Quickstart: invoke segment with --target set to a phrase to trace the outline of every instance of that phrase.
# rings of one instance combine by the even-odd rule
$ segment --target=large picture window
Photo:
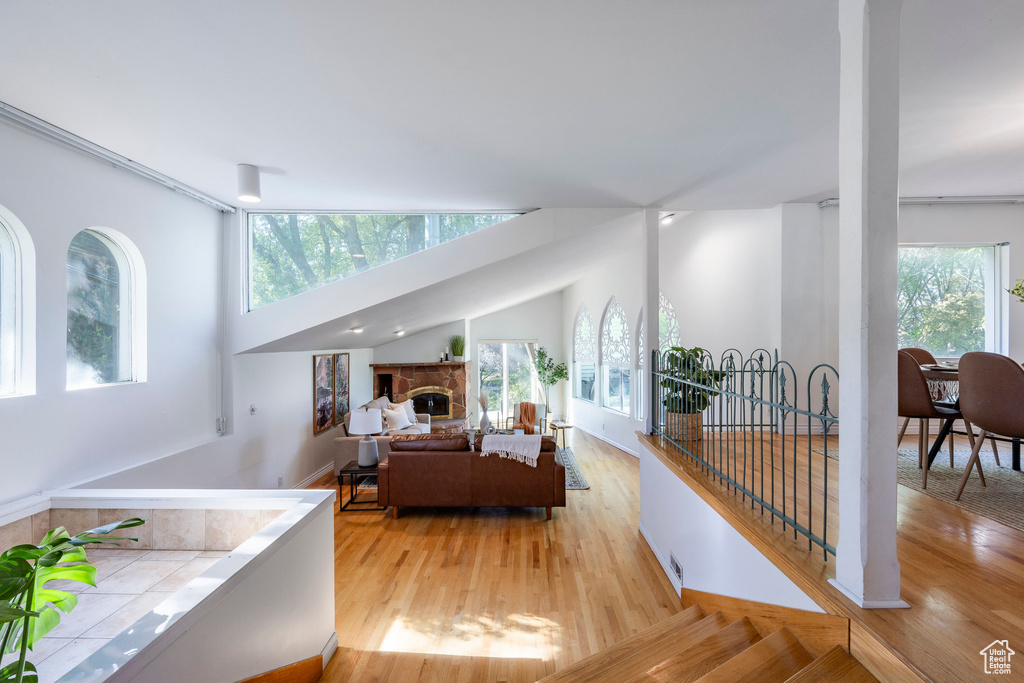
[[[67,256],[67,388],[74,389],[140,379],[135,372],[141,359],[135,333],[140,321],[138,282],[134,281],[142,264],[125,249],[124,240],[117,240],[114,235],[90,229],[79,232],[72,241]]]
[[[533,367],[533,361],[536,345],[533,341],[526,342],[522,341],[509,342],[495,341],[488,341],[479,343],[477,359],[479,370],[479,395],[488,397],[488,410],[498,412],[497,422],[504,425],[503,419],[512,416],[515,405],[521,402],[537,402],[539,394],[538,382]],[[496,421],[492,412],[491,420]]]
[[[917,347],[926,349],[936,357],[955,358],[972,351],[990,351],[1003,352],[1002,343],[1004,285],[1002,276],[1001,249],[998,245],[963,246],[901,245],[899,252],[898,279],[898,347]]]
[[[596,349],[594,325],[589,311],[585,305],[580,307],[575,321],[573,342],[574,380],[574,397],[591,402],[595,401],[596,369]]]
[[[515,213],[455,214],[249,213],[248,306],[250,310],[278,301],[477,231],[519,215]]]
[[[613,410],[628,414],[630,410],[630,370],[631,366],[630,339],[630,329],[624,312],[617,300],[613,297],[607,305],[602,324],[601,337],[602,405]]]

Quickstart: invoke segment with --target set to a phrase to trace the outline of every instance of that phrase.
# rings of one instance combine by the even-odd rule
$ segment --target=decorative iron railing
[[[819,545],[826,559],[836,551],[829,539],[829,456],[837,453],[836,426],[839,422],[830,405],[830,392],[838,383],[838,374],[832,366],[820,363],[811,370],[806,381],[806,397],[801,400],[797,375],[791,363],[778,360],[778,354],[759,348],[746,359],[737,349],[727,349],[717,363],[707,351],[685,354],[675,350],[652,352],[652,380],[653,432],[663,436],[711,477],[762,513],[794,532],[807,538],[809,551]]]

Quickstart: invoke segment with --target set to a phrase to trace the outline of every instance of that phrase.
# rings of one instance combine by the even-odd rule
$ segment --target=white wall
[[[768,210],[706,211],[684,215],[660,233],[660,280],[662,293],[672,302],[680,322],[681,342],[684,347],[699,346],[709,350],[716,359],[727,348],[737,348],[746,356],[755,348],[777,349],[781,342],[781,208]]]
[[[485,340],[536,340],[539,346],[545,347],[549,355],[556,363],[563,362],[571,366],[571,359],[565,350],[562,326],[563,318],[562,293],[557,292],[498,312],[470,320],[471,352],[475,360],[477,344]],[[565,396],[567,383],[563,381],[552,387],[548,403],[552,416],[566,416]],[[473,424],[478,423],[481,413],[477,398],[479,394],[479,367],[475,362],[471,369],[471,404],[474,415]],[[489,415],[493,422],[497,418],[495,407],[491,406]]]
[[[160,186],[5,123],[0,123],[0,203],[17,216],[34,241],[37,279],[36,394],[0,399],[0,468],[0,502],[13,500],[40,490],[62,486],[185,449],[214,438],[218,413],[218,358],[220,306],[221,213]],[[113,385],[75,391],[66,391],[66,256],[69,243],[80,230],[101,226],[124,233],[143,254],[148,282],[148,377],[145,383]]]
[[[449,346],[448,340],[451,335],[460,334],[465,337],[465,326],[464,321],[458,320],[426,330],[420,333],[408,335],[398,338],[393,342],[378,346],[373,349],[373,363],[424,362],[438,362],[440,354]],[[467,356],[472,357],[472,350],[467,344]]]
[[[676,588],[685,588],[771,604],[818,612],[823,611],[776,567],[645,447],[640,446],[641,532],[651,546],[670,580]],[[674,556],[684,570],[681,584],[670,569],[669,555]]]
[[[600,331],[605,309],[612,296],[616,297],[624,312],[630,327],[631,354],[635,356],[636,325],[642,304],[642,251],[638,248],[625,252],[616,260],[596,265],[590,274],[574,283],[563,291],[563,342],[571,375],[567,393],[572,397],[573,375],[572,359],[574,326],[577,313],[585,303],[594,321],[597,352],[600,356]],[[569,419],[575,426],[635,455],[637,451],[636,431],[643,429],[643,421],[600,406],[601,385],[599,370],[594,403],[575,398],[569,398]]]

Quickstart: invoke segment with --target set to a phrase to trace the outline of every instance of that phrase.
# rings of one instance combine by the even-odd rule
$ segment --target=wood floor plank
[[[861,664],[842,648],[837,646],[817,659],[798,673],[786,680],[786,683],[877,683],[877,679]]]
[[[629,683],[690,683],[697,680],[717,667],[731,659],[762,639],[750,621],[744,618],[709,636],[682,652],[671,657],[640,675],[628,679]]]
[[[787,628],[782,628],[768,636],[719,666],[698,680],[698,683],[775,683],[786,680],[810,664],[814,659]]]
[[[408,508],[397,521],[384,511],[339,512],[335,517],[336,625],[340,648],[324,671],[323,681],[499,681],[532,683],[683,611],[679,599],[650,548],[639,533],[639,460],[582,432],[573,436],[573,451],[592,487],[586,491],[567,491],[567,505],[546,522],[544,509],[469,508],[465,509]],[[312,486],[337,489],[336,479],[328,475]]]

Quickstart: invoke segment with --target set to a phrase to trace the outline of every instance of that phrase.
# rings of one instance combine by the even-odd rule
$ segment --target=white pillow
[[[388,409],[392,410],[403,410],[412,424],[416,424],[417,419],[411,398],[407,401],[400,403],[389,403]]]
[[[388,431],[392,432],[408,428],[413,424],[409,419],[404,410],[382,410],[383,414],[386,420]]]

